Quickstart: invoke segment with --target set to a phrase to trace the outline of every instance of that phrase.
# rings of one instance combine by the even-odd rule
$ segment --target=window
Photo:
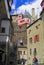
[[[25,56],[25,52],[24,50],[24,54]]]
[[[32,38],[33,37],[29,38],[29,42],[32,43]]]
[[[20,42],[20,46],[23,46],[23,42],[22,38],[18,41]]]
[[[34,55],[38,54],[37,53],[36,48],[34,48]]]
[[[39,35],[35,35],[34,38],[34,43],[38,42],[39,40]]]
[[[23,42],[19,44],[21,45],[19,46],[23,46]]]
[[[30,49],[30,56],[32,53],[32,49]]]
[[[5,33],[5,28],[2,28],[1,32],[2,30],[2,33]]]
[[[18,51],[18,54],[22,54],[22,51]]]

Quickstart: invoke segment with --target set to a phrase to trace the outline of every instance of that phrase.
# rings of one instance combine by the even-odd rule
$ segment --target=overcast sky
[[[39,15],[42,9],[40,5],[40,4],[42,0],[13,0],[13,3],[11,7],[12,10],[11,10],[10,14],[14,14],[14,12],[16,9],[18,14],[22,12],[23,14],[25,11],[25,10],[29,12],[31,14],[32,14],[31,11],[32,13],[31,9],[34,8],[35,8],[35,14],[37,15],[38,14]]]

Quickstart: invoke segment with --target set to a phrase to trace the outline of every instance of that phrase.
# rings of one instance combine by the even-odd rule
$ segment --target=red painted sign
[[[24,19],[18,20],[18,26],[21,26],[25,24],[30,24],[30,19],[26,18],[22,18]]]

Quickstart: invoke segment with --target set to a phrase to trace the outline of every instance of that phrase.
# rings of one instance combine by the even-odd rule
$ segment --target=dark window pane
[[[2,33],[5,33],[5,28],[2,28]]]
[[[18,51],[18,54],[22,54],[22,51]]]
[[[19,44],[21,45],[19,46],[23,46],[23,42]]]
[[[25,56],[25,52],[24,50],[24,54]]]
[[[29,42],[32,43],[32,38],[33,37],[29,38]]]
[[[30,49],[30,56],[32,53],[32,49]]]
[[[37,53],[36,48],[34,48],[34,55],[38,54]]]

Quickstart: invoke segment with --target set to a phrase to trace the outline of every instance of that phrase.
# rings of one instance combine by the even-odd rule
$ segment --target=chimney
[[[35,19],[35,8],[32,8],[32,19]]]
[[[15,16],[17,13],[15,9],[14,14]]]

